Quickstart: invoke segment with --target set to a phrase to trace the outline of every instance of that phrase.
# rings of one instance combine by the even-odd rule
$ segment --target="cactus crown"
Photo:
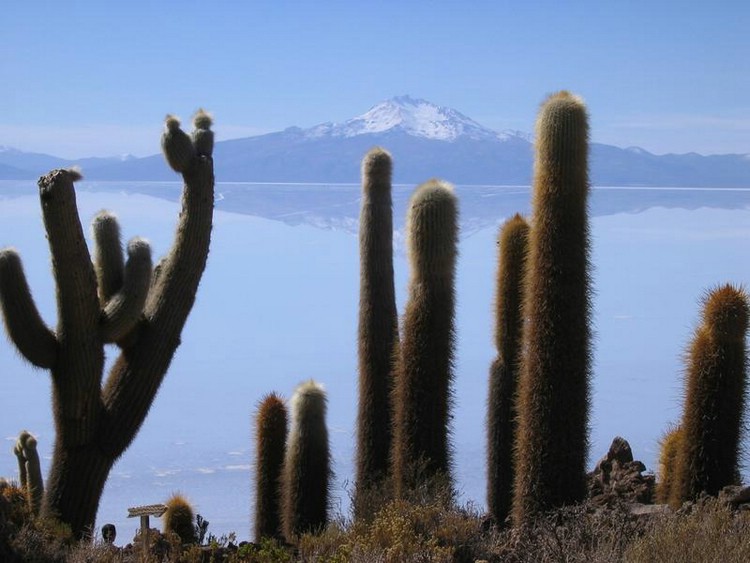
[[[297,422],[303,414],[313,414],[324,418],[327,411],[325,391],[322,385],[311,379],[302,383],[297,387],[291,400],[291,408],[293,421]]]
[[[82,180],[83,176],[81,168],[78,166],[72,166],[63,170],[69,177],[71,182],[76,182]]]
[[[437,179],[432,179],[418,187],[411,199],[407,219],[408,244],[412,270],[416,276],[428,274],[452,274],[456,255],[458,228],[458,202],[452,185]]]
[[[103,229],[113,229],[119,235],[120,230],[116,215],[110,211],[102,208],[93,218],[91,224],[92,231],[96,232]]]
[[[179,119],[176,115],[168,114],[165,118],[165,124],[166,130],[171,131],[175,131],[179,129],[181,124]]]
[[[382,147],[374,147],[366,154],[362,161],[362,177],[370,177],[377,180],[386,180],[390,179],[392,172],[392,158],[390,153]]]
[[[730,284],[726,284],[709,292],[703,299],[703,323],[712,336],[719,338],[740,339],[744,337],[748,327],[748,296],[742,287],[736,287]]]
[[[202,108],[199,108],[193,117],[193,124],[196,129],[210,129],[213,122],[212,116]]]
[[[548,97],[542,104],[536,123],[536,142],[537,156],[535,162],[535,171],[537,176],[541,175],[544,179],[545,189],[554,191],[576,189],[588,190],[586,163],[589,130],[587,109],[582,98],[564,90]],[[556,195],[564,197],[564,193],[560,192]]]
[[[283,399],[275,392],[270,392],[261,399],[259,407],[258,416],[260,418],[265,418],[268,416],[274,416],[274,413],[286,413],[286,408]]]
[[[151,253],[150,245],[147,239],[140,237],[135,237],[128,242],[128,254],[132,257],[150,257]]]

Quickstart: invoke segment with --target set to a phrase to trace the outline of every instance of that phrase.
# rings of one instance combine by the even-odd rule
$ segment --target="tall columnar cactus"
[[[282,481],[283,509],[282,515],[284,536],[291,543],[300,534],[321,531],[328,523],[329,485],[331,476],[329,443],[326,422],[326,398],[323,387],[311,380],[298,386],[291,400],[291,426],[287,444]]]
[[[366,155],[362,164],[362,197],[359,232],[360,254],[360,294],[358,335],[359,389],[358,434],[356,468],[357,495],[381,482],[388,472],[391,444],[393,360],[398,342],[398,322],[395,299],[392,240],[393,234],[391,187],[392,162],[390,154],[381,148],[374,148]]]
[[[681,432],[679,426],[676,426],[665,433],[660,442],[659,467],[659,479],[656,489],[656,499],[658,503],[665,504],[669,503],[672,497],[674,488],[676,484],[677,460],[681,446]]]
[[[256,494],[254,528],[254,535],[257,543],[265,537],[281,539],[282,535],[281,514],[281,482],[287,435],[287,412],[285,404],[277,394],[271,393],[261,401],[256,418],[256,477],[255,488]]]
[[[453,374],[452,369],[454,354],[454,286],[458,236],[458,203],[452,185],[436,180],[431,180],[417,188],[411,199],[407,218],[408,248],[411,271],[408,299],[402,325],[402,336],[394,392],[394,430],[392,456],[394,488],[397,496],[403,496],[419,484],[417,479],[444,479],[450,482],[451,454],[448,438]]]
[[[501,226],[498,239],[499,253],[495,307],[496,320],[495,333],[495,342],[498,353],[490,368],[487,428],[488,437],[487,482],[487,502],[490,515],[499,523],[503,523],[511,511],[514,476],[513,455],[516,431],[516,410],[515,405],[520,366],[523,319],[522,313],[523,289],[529,233],[529,225],[523,217],[517,214]]]
[[[18,459],[20,485],[26,492],[30,510],[32,514],[38,515],[40,510],[41,505],[44,492],[44,487],[39,458],[37,450],[37,440],[31,434],[24,430],[20,434],[14,447],[14,453]]]
[[[588,177],[588,116],[583,100],[564,91],[551,96],[542,106],[536,125],[536,154],[533,187],[532,215],[525,291],[524,312],[527,322],[524,328],[524,352],[517,407],[519,412],[513,509],[514,524],[521,524],[537,512],[582,500],[586,493],[585,464],[587,456],[590,371],[590,316],[589,231],[587,215]]]
[[[57,289],[58,324],[55,331],[47,327],[35,306],[18,254],[12,249],[0,250],[0,302],[7,331],[20,352],[34,365],[51,371],[56,439],[41,515],[54,517],[69,525],[77,537],[91,533],[103,487],[113,464],[130,445],[145,418],[179,344],[181,331],[192,307],[207,258],[212,223],[214,178],[212,157],[208,154],[196,155],[190,139],[179,127],[179,122],[170,115],[162,144],[167,161],[184,176],[182,207],[173,246],[160,265],[158,276],[152,276],[151,253],[147,241],[136,238],[127,245],[128,259],[123,261],[116,218],[108,213],[99,214],[93,221],[94,264],[88,250],[78,214],[74,184],[81,176],[73,170],[56,170],[39,179],[41,205]],[[117,343],[122,351],[103,382],[104,344]]]
[[[687,358],[685,403],[681,427],[682,433],[677,463],[677,482],[673,490],[672,503],[677,504],[694,498],[701,493],[715,495],[725,486],[734,484],[738,470],[740,441],[747,385],[746,380],[747,361],[746,338],[748,323],[748,297],[744,290],[727,284],[713,290],[705,298],[701,325],[696,330]]]
[[[197,542],[194,511],[192,505],[183,495],[175,493],[169,498],[165,504],[167,508],[162,518],[162,526],[165,533],[170,532],[176,534],[182,544],[193,544]]]

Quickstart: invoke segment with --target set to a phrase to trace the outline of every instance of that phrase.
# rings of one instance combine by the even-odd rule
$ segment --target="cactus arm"
[[[57,354],[58,343],[55,336],[42,319],[35,304],[24,273],[20,257],[14,249],[5,249],[0,252],[0,302],[7,331],[10,337],[22,355],[35,366],[47,369],[53,367]]]
[[[57,286],[58,318],[58,336],[61,341],[67,338],[87,338],[98,324],[100,311],[94,270],[78,215],[73,182],[81,178],[77,172],[69,170],[55,170],[39,179],[39,185],[43,216],[52,258],[53,271]]]
[[[92,234],[95,242],[94,261],[100,302],[102,306],[106,305],[122,287],[124,275],[124,259],[121,244],[119,223],[113,214],[105,210],[98,213],[92,222]]]
[[[150,246],[146,240],[139,238],[135,238],[128,244],[128,251],[129,257],[126,265],[121,289],[109,299],[102,313],[102,337],[104,342],[118,342],[131,331],[141,317],[151,281],[152,262]]]
[[[173,246],[167,256],[161,261],[157,280],[150,291],[145,310],[148,319],[159,325],[159,329],[180,331],[192,307],[196,291],[206,263],[209,248],[213,210],[213,192],[214,184],[213,161],[210,154],[195,157],[183,172],[184,185],[182,203],[182,209]],[[164,147],[165,157],[170,160],[169,155],[174,151],[168,143]]]
[[[169,366],[174,353],[180,342],[180,334],[195,300],[195,295],[208,257],[213,211],[214,176],[212,158],[208,156],[196,156],[183,172],[184,183],[181,212],[173,245],[167,256],[159,263],[157,280],[152,281],[144,309],[144,320],[137,331],[138,337],[133,346],[126,346],[110,372],[102,393],[105,415],[100,436],[100,446],[110,455],[119,456],[132,441],[145,418]]]
[[[198,157],[193,164],[183,175],[185,182],[183,196],[182,209],[174,243],[166,259],[162,261],[158,277],[149,294],[145,308],[146,317],[161,330],[180,331],[193,305],[196,291],[206,263],[210,239],[213,208],[213,188],[214,184],[213,163],[211,157]]]

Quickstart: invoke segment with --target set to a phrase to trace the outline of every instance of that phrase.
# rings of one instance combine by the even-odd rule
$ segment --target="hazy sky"
[[[492,129],[532,130],[536,110],[546,94],[564,87],[582,95],[589,105],[593,140],[623,146],[639,146],[653,152],[750,153],[750,3],[739,0],[625,1],[429,1],[425,0],[327,1],[140,1],[33,1],[5,3],[0,41],[0,145],[70,157],[157,153],[162,120],[167,111],[188,118],[199,105],[214,113],[219,140],[332,121],[344,121],[395,95],[408,94],[454,108]]]

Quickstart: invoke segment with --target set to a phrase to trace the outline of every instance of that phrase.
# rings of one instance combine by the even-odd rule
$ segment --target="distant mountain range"
[[[291,127],[283,131],[217,143],[214,152],[217,181],[354,183],[359,181],[361,158],[375,144],[387,148],[394,157],[394,182],[414,184],[435,176],[458,184],[527,185],[531,182],[533,157],[532,142],[529,135],[513,131],[495,132],[453,109],[437,106],[424,100],[401,96],[380,103],[361,115],[342,123],[325,123],[306,129]],[[703,156],[696,153],[657,155],[636,147],[624,148],[592,142],[590,167],[592,184],[619,186],[750,187],[750,154],[735,154]],[[177,176],[165,165],[162,156],[65,159],[0,147],[0,179],[34,179],[53,168],[79,165],[87,180],[153,181],[176,180]]]

